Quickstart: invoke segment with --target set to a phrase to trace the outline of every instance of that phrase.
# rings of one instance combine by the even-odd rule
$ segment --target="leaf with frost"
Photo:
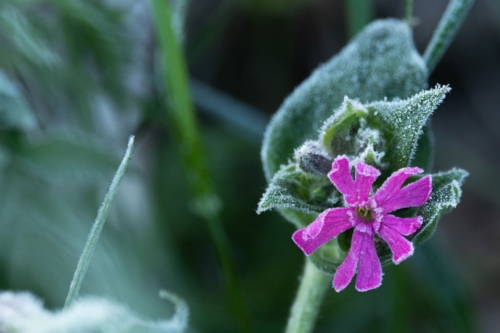
[[[434,139],[431,127],[428,121],[426,126],[423,127],[422,132],[417,142],[416,152],[415,150],[414,156],[411,162],[411,166],[419,167],[425,170],[425,172],[431,172],[434,160]]]
[[[261,200],[258,205],[257,214],[275,208],[283,208],[301,211],[310,214],[317,214],[333,206],[339,199],[339,195],[337,191],[326,176],[318,176],[307,174],[298,169],[296,163],[292,163],[282,168],[277,174],[275,174]]]
[[[402,21],[390,19],[377,21],[368,26],[336,56],[321,66],[287,98],[271,121],[266,131],[261,154],[267,179],[271,180],[276,172],[292,157],[294,150],[307,140],[315,140],[323,123],[341,104],[346,95],[363,103],[382,100],[386,97],[390,100],[397,98],[406,98],[419,92],[426,84],[427,71],[424,63],[414,46],[411,32],[406,23]]]
[[[468,175],[467,171],[461,169],[453,168],[451,171],[434,174],[432,178],[432,183],[433,191],[430,197],[424,205],[419,210],[417,215],[422,216],[424,221],[422,226],[412,238],[412,242],[416,245],[420,244],[429,239],[433,234],[436,228],[440,218],[443,214],[449,211],[459,203],[462,191],[461,190],[461,186],[464,180]]]
[[[152,321],[144,320],[122,305],[103,298],[87,297],[77,300],[71,307],[64,311],[52,312],[45,310],[41,301],[31,294],[24,292],[19,293],[9,292],[0,293],[0,331],[12,333],[85,333],[93,332],[112,333],[137,333],[141,332],[156,333],[183,333],[186,329],[189,311],[186,303],[176,295],[162,291],[160,296],[173,302],[175,306],[175,314],[170,320],[158,321]]]
[[[367,107],[371,111],[374,121],[379,121],[383,123],[380,126],[384,133],[387,144],[386,154],[385,158],[389,163],[391,170],[395,170],[409,166],[416,152],[418,140],[429,117],[432,113],[443,100],[446,93],[451,90],[448,86],[438,86],[436,88],[423,91],[405,100],[389,102],[383,101],[373,103]]]

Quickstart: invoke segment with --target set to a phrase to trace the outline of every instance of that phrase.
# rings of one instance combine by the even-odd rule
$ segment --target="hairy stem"
[[[424,54],[424,60],[427,66],[429,75],[433,71],[440,60],[448,48],[462,24],[475,0],[451,0],[428,46]]]
[[[77,297],[94,251],[109,211],[111,205],[117,192],[119,184],[124,175],[132,154],[134,145],[134,135],[129,138],[127,149],[109,188],[103,202],[98,211],[97,216],[88,237],[88,239],[77,265],[72,282],[65,302],[64,309],[67,309],[74,301]]]
[[[373,8],[371,0],[346,0],[345,3],[346,8],[345,11],[347,19],[347,28],[349,37],[352,37],[362,30],[373,18]]]
[[[331,281],[331,277],[318,270],[307,258],[302,279],[293,305],[291,311],[289,319],[287,324],[286,333],[309,333],[313,331],[315,324],[325,293],[330,285]]]
[[[409,27],[412,28],[413,26],[413,0],[406,0],[405,7],[405,19]]]
[[[227,290],[240,327],[240,332],[253,332],[251,318],[245,304],[242,291],[236,274],[235,263],[227,236],[220,219],[220,202],[214,190],[196,121],[193,103],[190,97],[187,66],[184,56],[172,25],[172,13],[168,0],[152,0],[152,7],[161,54],[163,77],[168,98],[168,115],[178,152],[181,156],[183,167],[190,191],[195,212],[207,222],[211,236],[216,248],[222,269]]]

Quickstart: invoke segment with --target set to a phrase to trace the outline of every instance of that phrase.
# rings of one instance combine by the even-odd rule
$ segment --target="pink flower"
[[[298,230],[293,234],[292,239],[305,254],[309,255],[321,246],[350,228],[354,228],[350,249],[343,263],[338,267],[333,280],[333,286],[337,292],[341,291],[349,284],[357,270],[356,289],[360,291],[366,291],[379,287],[382,281],[382,270],[380,261],[377,255],[374,243],[375,233],[387,243],[393,254],[392,260],[397,265],[414,253],[413,244],[404,237],[413,233],[421,226],[423,221],[420,216],[405,218],[398,217],[388,214],[402,208],[421,206],[429,197],[432,190],[431,176],[426,176],[402,188],[403,183],[412,175],[423,172],[422,169],[413,167],[403,168],[393,173],[378,190],[375,194],[370,197],[370,191],[373,183],[380,174],[379,170],[367,164],[359,162],[355,163],[355,180],[352,179],[348,157],[340,156],[334,160],[331,171],[328,175],[329,179],[344,196],[347,207],[327,209],[323,212],[307,227]]]

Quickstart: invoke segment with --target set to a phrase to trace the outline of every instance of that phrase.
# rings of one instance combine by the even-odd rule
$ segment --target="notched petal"
[[[348,208],[336,208],[327,210],[318,216],[318,218],[306,227],[298,230],[291,236],[296,245],[308,256],[321,246],[337,236],[341,233],[352,227],[347,214]]]
[[[382,282],[382,276],[383,276],[381,264],[375,249],[373,235],[366,233],[364,235],[357,275],[356,284],[355,286],[358,291],[362,292],[374,289],[380,286]]]
[[[389,246],[393,254],[392,259],[395,265],[400,263],[412,255],[414,251],[414,247],[412,243],[396,231],[389,226],[382,224],[378,232],[380,236]]]
[[[401,187],[408,178],[413,175],[424,172],[421,168],[413,167],[409,167],[407,168],[403,168],[393,173],[383,184],[378,190],[372,198],[377,204],[377,206],[381,206],[390,198],[399,191]]]
[[[348,204],[354,204],[356,201],[356,195],[355,184],[350,172],[350,167],[348,157],[343,155],[337,157],[334,161],[332,165],[332,170],[328,173],[328,177],[334,185],[335,185],[339,192],[343,194],[345,199]]]
[[[366,202],[370,193],[371,188],[376,178],[382,173],[376,168],[367,164],[361,162],[355,163],[355,169],[356,173],[355,182],[357,194],[357,202]]]
[[[432,179],[430,175],[427,176],[412,183],[397,191],[389,198],[382,204],[380,205],[384,212],[391,212],[400,209],[410,207],[418,207],[423,205],[428,199],[431,193],[432,189]]]
[[[401,234],[406,236],[410,235],[414,233],[422,226],[423,222],[423,218],[419,216],[413,217],[404,218],[398,217],[391,215],[384,215],[381,223],[391,228]]]

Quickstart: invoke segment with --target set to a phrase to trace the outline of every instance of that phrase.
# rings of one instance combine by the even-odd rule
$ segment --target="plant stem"
[[[372,5],[371,0],[345,0],[347,23],[348,36],[352,37],[364,28],[373,18],[373,9]]]
[[[224,279],[229,296],[240,327],[240,332],[253,332],[251,318],[245,304],[242,291],[236,274],[235,263],[226,233],[220,219],[220,202],[213,188],[195,117],[194,107],[189,93],[188,74],[185,58],[173,29],[171,11],[168,0],[152,0],[152,8],[161,51],[163,78],[166,86],[169,105],[167,110],[177,148],[180,155],[190,191],[195,212],[206,221],[222,267]]]
[[[88,237],[88,239],[77,265],[72,282],[65,302],[64,309],[67,309],[74,301],[77,297],[94,251],[109,211],[111,205],[117,192],[119,184],[125,173],[133,151],[134,143],[134,135],[129,138],[127,149],[109,188],[103,202],[98,211],[97,216]]]
[[[474,2],[474,0],[451,0],[441,20],[438,25],[430,42],[424,54],[424,60],[427,66],[429,75],[432,72],[448,48],[462,24],[470,9]]]
[[[413,0],[406,0],[405,7],[405,19],[410,29],[413,27]]]
[[[298,292],[291,310],[291,313],[287,324],[286,333],[309,333],[313,331],[318,314],[326,291],[330,285],[331,281],[331,277],[318,270],[310,260],[306,259],[304,274],[301,281]]]

